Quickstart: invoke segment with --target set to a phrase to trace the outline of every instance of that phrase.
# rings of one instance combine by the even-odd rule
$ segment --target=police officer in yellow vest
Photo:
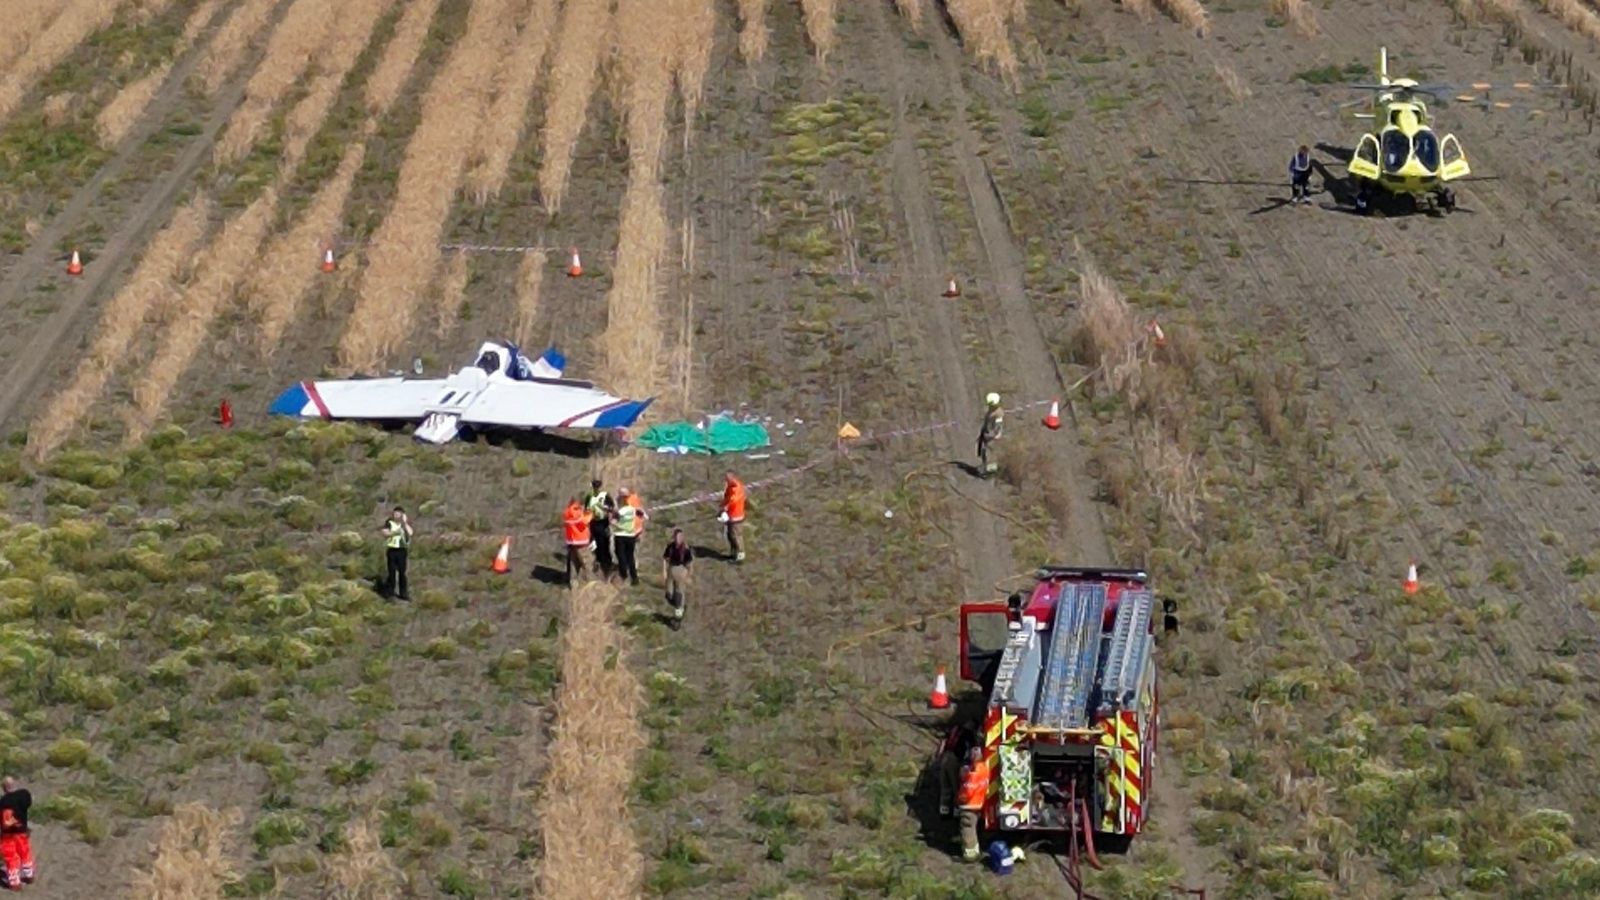
[[[619,492],[612,531],[619,577],[636,585],[640,584],[636,562],[636,547],[646,516],[643,510],[629,501],[631,492],[623,487]]]
[[[382,529],[386,542],[387,574],[384,595],[402,600],[409,600],[407,576],[407,560],[413,529],[403,508],[396,505]]]

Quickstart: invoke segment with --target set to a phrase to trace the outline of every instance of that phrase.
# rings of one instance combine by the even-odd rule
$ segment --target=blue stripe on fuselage
[[[269,407],[269,414],[299,417],[305,415],[306,408],[310,402],[310,398],[302,383],[298,383],[279,395]]]
[[[635,401],[622,404],[599,415],[593,427],[598,428],[623,428],[630,427],[640,417],[653,401],[653,398],[645,401]]]

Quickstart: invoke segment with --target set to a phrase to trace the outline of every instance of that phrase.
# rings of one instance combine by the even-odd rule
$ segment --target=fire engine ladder
[[[1040,727],[1063,730],[1085,728],[1088,723],[1088,700],[1094,685],[1101,642],[1102,623],[1107,596],[1105,584],[1064,584],[1058,597],[1051,631],[1049,652],[1032,722]]]
[[[1154,592],[1146,590],[1125,590],[1121,595],[1112,632],[1106,651],[1101,686],[1100,713],[1104,715],[1115,709],[1125,709],[1134,706],[1145,669],[1150,657],[1153,638],[1150,633],[1150,624],[1155,604]]]

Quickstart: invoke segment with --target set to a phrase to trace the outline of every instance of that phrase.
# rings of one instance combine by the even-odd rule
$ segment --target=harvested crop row
[[[621,600],[610,587],[589,586],[574,595],[561,661],[563,691],[557,697],[555,738],[549,750],[550,766],[539,811],[545,850],[541,889],[552,900],[585,897],[630,897],[639,895],[642,862],[627,806],[636,755],[645,746],[639,720],[639,686],[625,666],[605,670],[602,647],[621,651],[624,640],[610,617]],[[655,38],[653,0],[623,0],[617,12],[618,52],[612,72],[622,100],[630,162],[613,284],[608,296],[608,322],[603,338],[608,382],[625,395],[652,393],[660,350],[655,273],[667,239],[659,176],[675,60],[672,46]],[[589,855],[596,846],[607,848],[606,866],[594,867]],[[623,480],[632,483],[637,472],[631,470]],[[622,473],[607,472],[615,484]]]
[[[1209,16],[1203,5],[1197,0],[1160,0],[1161,5],[1165,8],[1169,15],[1181,24],[1194,30],[1197,35],[1203,37],[1209,35],[1210,29]]]
[[[372,368],[411,332],[415,315],[441,256],[440,239],[474,144],[476,129],[488,105],[488,90],[506,47],[510,0],[478,0],[469,11],[466,31],[422,99],[420,120],[401,164],[393,205],[375,234],[352,316],[340,343],[339,358],[343,366],[358,369]]]
[[[1561,21],[1564,26],[1575,33],[1594,41],[1600,42],[1600,17],[1592,10],[1577,0],[1539,0],[1539,5],[1549,13]]]
[[[234,112],[216,145],[215,158],[218,165],[225,165],[243,157],[255,146],[279,102],[297,84],[330,36],[330,15],[322,0],[295,0],[269,39],[262,60],[247,83],[243,102]]]
[[[0,82],[0,124],[8,119],[16,110],[26,95],[43,76],[60,63],[93,33],[112,23],[117,13],[125,4],[127,0],[70,0],[60,5],[61,14],[42,30],[8,66]]]
[[[1011,39],[1011,19],[1014,9],[1004,0],[949,0],[947,10],[964,40],[970,43],[979,62],[994,65],[1005,80],[1011,83],[1016,81],[1019,64]]]
[[[704,85],[714,47],[716,16],[714,0],[668,0],[665,10],[667,18],[675,24],[671,43],[672,69],[685,110],[685,136],[686,140],[704,93]]]
[[[408,82],[441,0],[410,0],[387,45],[384,54],[366,83],[366,97],[369,110],[378,116],[390,110]]]
[[[102,147],[111,148],[119,144],[142,118],[146,109],[168,79],[173,63],[169,61],[138,79],[124,86],[96,117],[96,129]],[[192,46],[195,39],[214,16],[220,0],[205,0],[192,11],[186,22],[178,44],[173,53],[174,58],[182,56]]]
[[[895,0],[896,7],[900,14],[906,18],[914,32],[920,33],[923,21],[924,11],[923,0]]]
[[[554,700],[555,727],[539,810],[544,853],[539,894],[549,900],[639,897],[643,863],[633,839],[627,802],[634,775],[633,759],[647,745],[639,719],[643,702],[640,687],[625,665],[608,665],[607,660],[622,654],[624,638],[611,617],[622,602],[615,588],[591,582],[570,593],[561,649],[561,681]]]
[[[200,242],[207,225],[208,201],[199,195],[175,214],[169,224],[151,240],[130,278],[106,306],[90,348],[79,365],[70,384],[48,405],[48,413],[34,420],[28,430],[27,452],[35,459],[43,459],[55,451],[96,403],[150,314],[175,303],[179,293],[174,280]]]
[[[523,136],[530,104],[546,55],[550,34],[557,20],[555,0],[530,0],[511,52],[508,58],[479,143],[479,158],[468,179],[469,186],[477,202],[481,205],[498,196],[508,176],[512,159]]]
[[[466,299],[466,293],[470,280],[469,254],[465,251],[457,250],[452,253],[442,278],[440,291],[438,333],[442,336],[448,333],[455,325]]]
[[[134,409],[128,419],[127,444],[138,443],[164,409],[175,385],[200,351],[212,324],[230,302],[257,260],[276,213],[278,197],[275,188],[271,187],[226,225],[206,249],[194,277],[184,292],[182,308],[164,326],[160,344],[141,381],[133,389]]]
[[[1271,10],[1291,25],[1297,33],[1305,37],[1315,37],[1320,31],[1314,10],[1306,0],[1272,0]]]
[[[520,345],[529,346],[533,338],[533,329],[536,322],[544,272],[549,256],[543,251],[533,251],[525,254],[519,269],[516,288],[516,317],[513,331]]]
[[[804,22],[807,34],[819,63],[825,63],[827,57],[837,46],[837,17],[836,0],[801,0]]]
[[[196,70],[197,75],[207,93],[213,95],[244,62],[249,45],[267,26],[278,0],[244,0],[241,6],[236,7],[214,36]]]
[[[380,20],[393,7],[395,0],[349,0],[341,6],[339,21],[315,62],[316,73],[305,96],[290,111],[285,118],[283,164],[290,171],[303,159],[307,148],[336,102],[342,85],[371,40]]]
[[[539,186],[545,207],[552,216],[558,211],[564,198],[577,141],[586,121],[588,109],[602,55],[608,47],[611,28],[610,0],[569,0],[562,13],[556,56],[553,61],[550,92],[543,135],[544,158],[539,175]]]
[[[770,43],[770,29],[766,21],[768,0],[738,0],[738,11],[741,24],[739,36],[739,49],[741,57],[748,62],[757,62],[762,59]]]
[[[133,896],[142,900],[172,900],[176,898],[198,898],[221,897],[225,886],[237,881],[239,874],[236,856],[239,851],[236,830],[242,818],[237,810],[217,811],[199,804],[184,804],[176,807],[161,829],[153,848],[154,858],[151,869],[132,878]]]
[[[296,226],[271,244],[257,273],[255,285],[245,291],[261,324],[260,345],[264,354],[275,348],[289,324],[293,322],[318,273],[312,254],[326,245],[337,232],[352,187],[366,156],[366,139],[348,148],[334,177],[323,184]],[[395,35],[385,46],[374,73],[382,72],[390,85],[404,86],[417,61],[429,21],[437,7],[437,0],[418,0],[408,7],[398,24]],[[372,117],[365,126],[369,135],[377,121],[400,95],[398,87],[373,94],[369,80],[368,105]]]
[[[51,22],[51,17],[60,10],[57,5],[36,0],[0,0],[0,21],[6,22],[8,27],[0,35],[0,69],[4,69],[13,59],[22,54],[32,40]]]
[[[351,190],[366,156],[366,142],[357,142],[348,149],[333,177],[322,185],[306,210],[292,229],[276,238],[269,246],[254,274],[251,285],[243,291],[260,324],[259,339],[262,352],[269,352],[276,347],[288,325],[295,319],[303,299],[321,274],[315,263],[317,250],[337,231]]]

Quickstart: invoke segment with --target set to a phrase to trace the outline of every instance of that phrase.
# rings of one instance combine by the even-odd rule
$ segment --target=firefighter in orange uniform
[[[583,574],[585,570],[584,553],[591,543],[590,525],[591,515],[575,497],[570,499],[563,515],[564,534],[566,549],[566,576],[569,587],[574,583],[574,574]]]
[[[20,787],[15,777],[7,776],[0,783],[3,793],[0,797],[0,859],[3,859],[5,887],[11,890],[21,890],[23,884],[34,882],[36,876],[29,831],[28,816],[32,800],[30,792]]]
[[[746,511],[746,488],[733,472],[727,472],[725,480],[725,488],[721,518],[725,524],[730,555],[736,563],[743,563],[745,556],[741,539],[741,533]]]
[[[964,859],[969,862],[977,861],[981,857],[977,828],[989,793],[990,774],[988,765],[983,758],[983,749],[979,746],[973,746],[969,751],[967,764],[961,772],[961,784],[958,797],[959,817]]]

